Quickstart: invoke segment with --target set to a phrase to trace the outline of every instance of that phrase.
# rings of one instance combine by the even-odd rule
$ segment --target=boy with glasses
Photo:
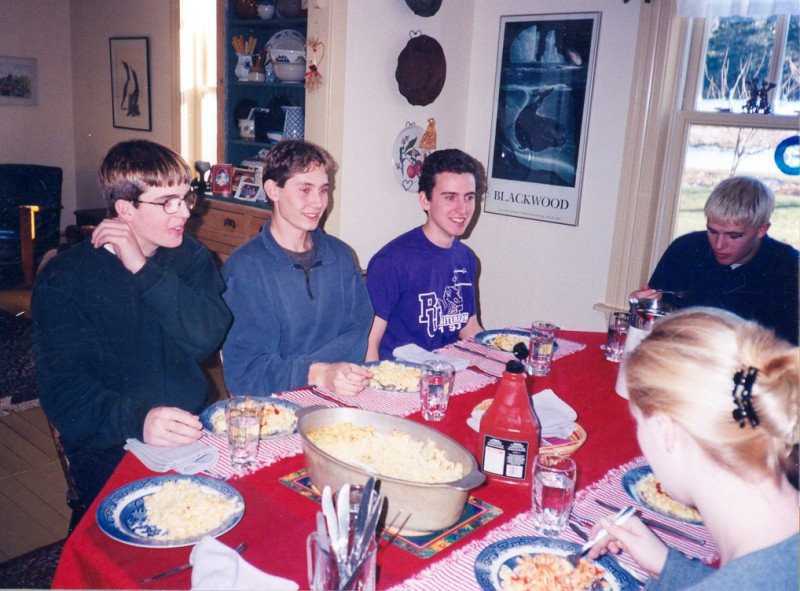
[[[105,157],[99,172],[99,183],[108,205],[109,217],[97,226],[90,239],[60,254],[39,273],[33,293],[34,348],[40,399],[45,413],[58,430],[80,498],[73,516],[73,526],[105,483],[124,453],[123,446],[129,437],[154,445],[173,446],[191,443],[199,438],[203,430],[196,414],[206,405],[207,384],[199,364],[219,348],[231,319],[221,296],[224,286],[208,250],[192,237],[184,235],[185,225],[197,197],[189,191],[190,169],[174,151],[152,142],[137,140],[116,144]]]

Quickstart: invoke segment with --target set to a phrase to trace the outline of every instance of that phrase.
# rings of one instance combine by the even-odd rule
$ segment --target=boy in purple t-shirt
[[[424,162],[419,181],[419,201],[428,218],[423,225],[397,237],[381,249],[370,261],[367,273],[367,286],[375,313],[368,341],[367,361],[390,358],[395,347],[410,343],[432,350],[473,335],[482,329],[477,319],[475,286],[477,271],[477,260],[473,252],[458,240],[472,220],[477,197],[485,191],[485,177],[482,164],[457,148],[433,152]]]

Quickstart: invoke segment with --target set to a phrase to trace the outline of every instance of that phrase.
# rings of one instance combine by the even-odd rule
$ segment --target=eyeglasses
[[[198,197],[194,191],[189,191],[183,196],[173,196],[163,202],[154,202],[135,200],[136,203],[161,206],[166,214],[176,214],[180,209],[181,203],[184,203],[190,212],[196,204]]]

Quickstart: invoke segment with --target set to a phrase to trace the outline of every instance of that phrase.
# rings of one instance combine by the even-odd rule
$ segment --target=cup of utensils
[[[308,536],[306,550],[309,588],[315,591],[334,589],[353,589],[357,591],[375,591],[376,556],[377,550],[376,531],[385,501],[377,489],[378,480],[371,478],[363,485],[344,484],[335,495],[327,484],[323,489],[321,497],[322,510],[316,514],[316,529]]]

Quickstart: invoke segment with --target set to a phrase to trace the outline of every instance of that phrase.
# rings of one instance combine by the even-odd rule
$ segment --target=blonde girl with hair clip
[[[636,420],[639,445],[664,489],[676,500],[697,507],[720,550],[720,569],[713,569],[666,546],[636,517],[619,526],[600,520],[611,536],[592,550],[592,558],[604,552],[627,552],[644,568],[654,575],[647,588],[661,590],[798,589],[799,516],[797,482],[797,446],[800,435],[798,404],[800,400],[800,350],[775,337],[771,331],[720,309],[690,308],[663,319],[631,355],[626,366],[631,411]]]

